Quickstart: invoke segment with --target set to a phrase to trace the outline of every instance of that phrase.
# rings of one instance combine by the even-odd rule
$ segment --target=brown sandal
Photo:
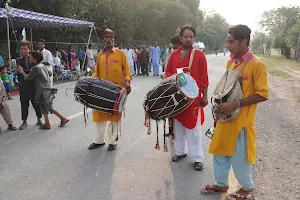
[[[51,126],[47,126],[43,125],[44,126],[40,126],[39,129],[46,130],[50,130],[51,128]]]
[[[64,127],[69,121],[69,119],[64,120],[66,121],[61,121],[60,125],[58,126],[60,127]]]
[[[229,195],[228,195],[226,199],[229,200],[254,200],[254,197],[251,195],[246,196],[242,195],[239,194],[235,192],[236,193],[233,193]]]
[[[226,187],[219,187],[216,185],[209,185],[205,186],[205,187],[201,189],[201,194],[207,195],[218,194],[225,193],[227,192],[229,188],[228,186]]]

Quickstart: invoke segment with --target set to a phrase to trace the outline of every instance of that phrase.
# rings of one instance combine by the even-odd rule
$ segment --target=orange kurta
[[[123,51],[116,48],[113,48],[110,53],[106,53],[102,50],[97,56],[97,58],[95,66],[95,71],[93,75],[94,77],[104,79],[114,83],[118,84],[123,87],[125,86],[125,81],[130,81],[131,79],[131,74],[129,66],[126,55]],[[97,110],[93,110],[93,122],[110,121],[116,122],[120,121],[121,115],[121,114],[117,115],[114,115],[107,113],[102,112]]]
[[[246,129],[247,141],[247,153],[248,161],[252,164],[254,164],[256,160],[256,134],[254,126],[256,111],[257,103],[252,105],[242,107],[240,115],[238,118],[223,123],[218,121],[215,129],[213,138],[210,145],[209,152],[214,155],[223,156],[231,156],[235,153],[236,142],[241,131],[244,127]],[[242,58],[242,62],[238,64],[233,63],[234,58],[227,63],[227,68],[232,69],[239,70],[243,67],[244,63],[251,59],[247,64],[242,72],[242,86],[243,98],[247,98],[256,94],[257,94],[267,99],[269,97],[268,88],[267,76],[265,64],[256,57],[255,55],[251,58],[251,53],[250,49]]]

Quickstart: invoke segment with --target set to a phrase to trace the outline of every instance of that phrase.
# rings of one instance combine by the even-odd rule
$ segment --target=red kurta
[[[180,121],[185,128],[192,129],[196,127],[197,119],[197,114],[200,108],[201,116],[201,126],[204,122],[204,113],[203,108],[200,107],[200,100],[202,96],[204,87],[208,87],[209,83],[208,82],[207,63],[205,55],[201,50],[196,50],[195,52],[190,74],[196,81],[199,88],[199,96],[195,100],[186,110],[179,114],[174,117],[176,120]],[[173,51],[169,58],[165,73],[166,77],[173,76],[171,75],[177,74],[177,68],[183,68],[183,70],[186,74],[188,72],[188,68],[191,52],[191,50],[182,62],[180,51],[181,53],[181,46],[178,50]]]

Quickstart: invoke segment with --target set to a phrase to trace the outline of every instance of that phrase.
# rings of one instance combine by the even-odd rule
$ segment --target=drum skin
[[[75,100],[88,107],[94,109],[107,113],[114,114],[118,114],[118,108],[121,97],[125,90],[120,86],[111,82],[107,81],[103,79],[95,78],[84,78],[78,80],[75,87],[74,92]]]
[[[194,100],[189,98],[186,98],[184,94],[182,94],[178,88],[177,84],[176,75],[174,75],[170,77],[163,80],[162,81],[159,85],[148,92],[145,98],[144,105],[144,109],[149,115],[151,119],[156,120],[160,120],[172,117],[184,111],[188,106],[192,104]],[[174,97],[178,103],[176,106],[173,99],[173,95]]]

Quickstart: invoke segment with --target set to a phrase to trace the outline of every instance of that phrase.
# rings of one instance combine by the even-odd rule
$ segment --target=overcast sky
[[[200,9],[207,11],[212,11],[214,10],[226,18],[227,22],[232,25],[239,24],[244,24],[249,26],[252,30],[252,32],[259,29],[259,25],[255,22],[259,22],[262,14],[264,11],[273,9],[279,7],[283,6],[296,5],[300,6],[300,0],[253,0],[249,1],[241,0],[200,0]]]

